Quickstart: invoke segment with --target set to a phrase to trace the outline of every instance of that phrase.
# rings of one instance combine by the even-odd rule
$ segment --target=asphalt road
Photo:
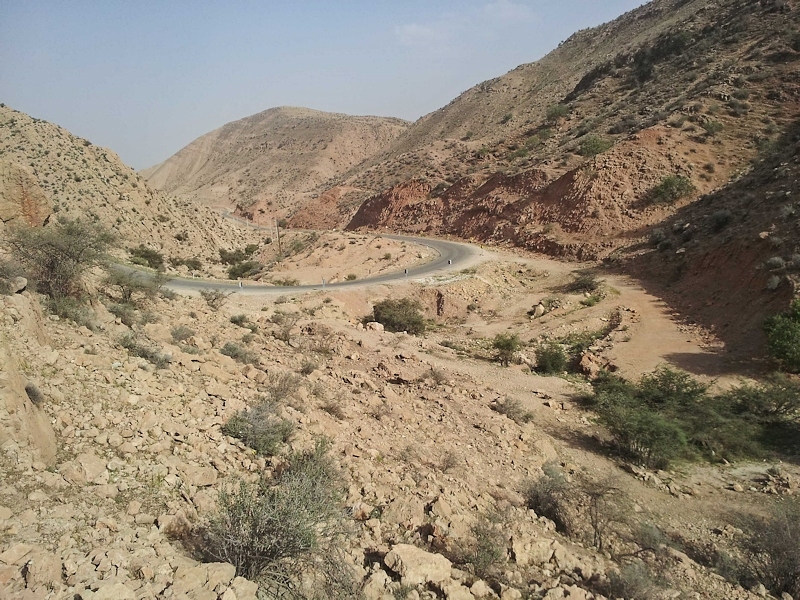
[[[455,273],[464,268],[468,262],[481,252],[479,248],[466,244],[434,239],[384,234],[381,237],[427,246],[436,251],[439,255],[429,262],[409,268],[407,272],[399,271],[358,280],[328,283],[323,287],[321,279],[319,284],[295,286],[279,286],[242,282],[242,287],[236,282],[223,282],[211,280],[184,278],[171,278],[164,286],[178,293],[197,292],[208,290],[216,290],[251,295],[273,293],[278,294],[297,293],[323,289],[328,290],[352,288],[431,276],[435,274]],[[126,271],[143,274],[145,272],[118,265]]]

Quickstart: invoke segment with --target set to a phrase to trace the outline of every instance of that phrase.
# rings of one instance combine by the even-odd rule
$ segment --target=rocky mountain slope
[[[263,215],[280,218],[295,210],[314,194],[321,183],[341,174],[380,151],[406,130],[408,124],[400,119],[373,117],[357,117],[292,107],[278,107],[229,123],[199,138],[162,163],[142,172],[154,188],[206,204],[240,208],[240,214]]]
[[[143,178],[122,162],[113,151],[93,145],[90,141],[77,137],[61,127],[30,116],[0,104],[0,219],[7,224],[20,220],[32,225],[42,225],[48,218],[89,219],[102,223],[129,245],[144,244],[169,256],[218,260],[217,249],[222,243],[236,244],[250,238],[242,229],[227,222],[207,207],[196,205],[153,190]]]
[[[753,600],[759,596],[724,580],[698,561],[704,544],[722,548],[738,534],[726,522],[719,505],[742,506],[764,502],[766,490],[743,491],[753,477],[728,469],[705,479],[693,473],[624,471],[613,462],[571,442],[599,434],[573,400],[580,387],[560,377],[534,377],[520,365],[507,369],[456,348],[480,348],[480,338],[523,318],[523,336],[603,326],[610,303],[583,307],[580,295],[562,296],[561,307],[536,320],[523,316],[532,295],[544,296],[567,281],[570,266],[552,262],[549,273],[513,262],[489,265],[436,286],[410,285],[398,293],[418,298],[441,326],[425,338],[386,332],[374,323],[365,327],[356,320],[388,290],[308,295],[265,304],[259,298],[232,298],[218,311],[199,298],[154,298],[138,308],[158,317],[126,326],[99,306],[96,332],[44,316],[30,291],[0,297],[0,449],[0,513],[0,593],[4,598],[111,599],[194,598],[208,600],[255,600],[257,584],[238,575],[230,563],[202,560],[203,527],[215,512],[220,493],[238,482],[281,473],[291,452],[309,449],[320,436],[330,439],[331,455],[340,469],[348,527],[339,547],[360,588],[363,600],[533,598],[591,600],[619,597],[610,585],[621,564],[593,547],[583,530],[570,537],[557,532],[553,521],[529,509],[522,494],[525,483],[556,463],[572,478],[614,476],[630,524],[654,521],[696,551],[692,556],[669,546],[651,563],[659,569],[658,583],[645,578],[647,596]],[[239,410],[273,401],[277,417],[290,422],[293,430],[275,456],[258,455],[223,427]],[[624,348],[631,336],[647,338],[654,320],[626,305],[614,331],[595,346]],[[126,350],[120,341],[131,335],[166,358],[156,366]],[[501,409],[515,402],[531,416],[523,419]],[[226,349],[232,344],[248,349],[234,361]],[[614,303],[633,300],[625,291]]]
[[[800,95],[796,73],[800,52],[797,30],[800,18],[795,2],[765,2],[656,0],[603,26],[575,34],[545,58],[469,90],[447,106],[415,123],[381,158],[349,175],[344,183],[381,192],[363,203],[349,226],[421,230],[514,244],[556,254],[596,258],[606,256],[681,206],[726,183],[746,169],[759,150],[774,141],[798,115]],[[654,201],[653,191],[667,176],[680,176],[691,182],[695,189],[672,205]],[[428,212],[434,216],[427,222],[419,215]]]

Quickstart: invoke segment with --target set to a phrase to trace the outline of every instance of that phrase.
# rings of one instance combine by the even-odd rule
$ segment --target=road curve
[[[480,248],[467,244],[436,239],[384,234],[379,234],[383,237],[426,246],[437,252],[438,256],[429,262],[409,268],[405,271],[394,272],[358,280],[328,283],[323,288],[322,281],[318,284],[294,286],[279,286],[242,282],[242,287],[236,282],[225,282],[199,279],[179,278],[171,278],[164,286],[178,293],[218,290],[248,295],[273,293],[277,294],[298,293],[324,289],[329,290],[352,288],[369,285],[389,283],[414,278],[426,277],[436,274],[454,273],[470,264],[482,252]]]

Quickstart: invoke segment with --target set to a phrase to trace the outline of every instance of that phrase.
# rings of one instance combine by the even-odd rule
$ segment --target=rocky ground
[[[635,283],[606,279],[608,295],[595,306],[584,307],[581,295],[558,293],[575,266],[534,257],[501,257],[444,280],[270,299],[235,295],[217,312],[201,298],[158,299],[142,309],[158,316],[132,326],[138,337],[171,358],[165,369],[128,354],[118,340],[131,330],[97,303],[99,326],[95,332],[41,313],[37,297],[28,291],[2,297],[0,439],[3,478],[0,484],[0,585],[8,598],[191,598],[241,600],[256,597],[257,584],[236,576],[232,564],[203,562],[180,542],[212,513],[221,486],[279,468],[281,457],[262,458],[220,429],[233,413],[274,392],[275,377],[289,375],[294,384],[281,402],[281,414],[297,426],[285,450],[310,448],[319,436],[329,438],[346,487],[346,510],[353,524],[345,551],[367,598],[601,598],[602,584],[619,565],[608,554],[555,532],[555,524],[525,507],[521,486],[554,460],[575,477],[612,477],[630,500],[629,509],[692,541],[719,544],[736,534],[719,508],[759,503],[771,485],[761,485],[767,465],[684,468],[656,473],[622,466],[595,448],[603,433],[574,400],[588,388],[585,379],[531,375],[524,355],[509,368],[493,362],[485,341],[499,331],[517,331],[524,341],[548,332],[564,334],[614,323],[610,333],[590,348],[587,371],[614,363],[624,372],[640,373],[680,352],[698,374],[719,359],[698,330],[686,329]],[[751,598],[753,593],[732,586],[681,551],[670,549],[664,560],[661,597]],[[417,297],[437,326],[420,338],[360,322],[376,300],[387,297]],[[458,557],[475,541],[475,525],[492,516],[501,553],[482,579]],[[513,398],[532,418],[517,423],[497,409]],[[558,307],[535,319],[527,314],[540,300],[558,295]],[[252,352],[246,364],[219,352],[232,341]],[[792,491],[792,478],[772,485],[772,493]],[[643,351],[652,335],[663,339],[657,350]],[[176,341],[176,327],[184,327],[188,337]]]

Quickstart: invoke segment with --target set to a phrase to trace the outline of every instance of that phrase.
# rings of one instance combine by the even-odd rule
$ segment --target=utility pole
[[[275,221],[276,227],[277,239],[279,255],[282,256],[281,240],[280,233],[280,229],[278,220],[277,217]]]

